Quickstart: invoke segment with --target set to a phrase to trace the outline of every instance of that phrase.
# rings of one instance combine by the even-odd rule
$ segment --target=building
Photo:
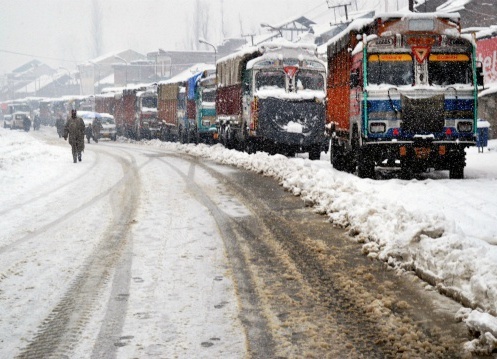
[[[84,63],[78,65],[80,76],[81,95],[91,95],[100,93],[102,89],[109,86],[108,80],[110,76],[114,75],[114,82],[116,82],[115,75],[115,65],[118,66],[119,78],[117,82],[121,81],[120,73],[124,71],[124,77],[126,76],[126,71],[121,70],[122,65],[127,67],[132,61],[146,60],[145,56],[133,50],[125,50],[109,53],[90,60]],[[124,78],[122,86],[126,82]],[[117,65],[121,64],[121,67]]]

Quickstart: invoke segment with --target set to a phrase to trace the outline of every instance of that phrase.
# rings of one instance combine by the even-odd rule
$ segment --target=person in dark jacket
[[[61,115],[59,115],[59,116],[56,120],[55,125],[57,129],[57,132],[59,136],[59,138],[63,137],[65,125],[65,122]]]
[[[84,149],[85,125],[83,119],[77,116],[76,110],[72,110],[71,117],[67,121],[65,125],[64,132],[64,138],[66,141],[69,137],[69,143],[72,148],[73,160],[76,164],[77,160],[82,161],[82,153]]]
[[[90,123],[87,127],[86,125],[85,133],[88,143],[90,143],[90,140],[93,136],[92,126]]]
[[[100,132],[103,127],[100,119],[99,118],[95,118],[93,121],[92,125],[93,139],[97,144],[100,137]]]

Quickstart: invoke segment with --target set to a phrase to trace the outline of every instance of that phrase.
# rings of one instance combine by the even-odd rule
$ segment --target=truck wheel
[[[363,150],[363,151],[360,152],[360,157],[358,163],[357,169],[358,173],[358,177],[363,178],[370,178],[374,179],[375,177],[375,164],[373,160],[370,155]]]
[[[346,165],[345,156],[343,152],[343,148],[341,146],[332,143],[330,149],[330,160],[331,164],[335,169],[339,171],[343,171],[346,169]]]
[[[464,177],[464,164],[456,163],[455,162],[449,169],[449,178],[452,179],[463,179]]]
[[[410,163],[410,162],[405,163],[407,162],[402,161],[401,164],[400,173],[399,178],[403,180],[411,180],[413,177],[413,169]]]
[[[256,145],[254,141],[250,139],[246,139],[244,145],[244,151],[249,154],[255,154],[256,152]]]
[[[450,159],[449,166],[449,178],[452,179],[463,179],[464,177],[465,158],[465,154],[464,150],[457,150],[459,151],[453,153]]]
[[[319,145],[314,145],[310,148],[309,153],[309,159],[312,160],[320,160],[321,152],[321,145],[317,144]]]

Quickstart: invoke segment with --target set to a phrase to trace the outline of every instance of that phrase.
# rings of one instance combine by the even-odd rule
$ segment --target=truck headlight
[[[386,130],[386,126],[384,123],[378,122],[373,122],[371,123],[370,124],[370,132],[373,133],[384,133]]]
[[[458,132],[472,132],[473,128],[473,126],[472,122],[466,121],[462,121],[457,123],[457,128]]]

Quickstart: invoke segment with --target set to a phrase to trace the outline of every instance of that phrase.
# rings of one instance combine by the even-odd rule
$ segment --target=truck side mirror
[[[476,71],[477,77],[477,86],[481,86],[484,87],[484,77],[482,63],[480,62],[481,63],[477,63]]]
[[[355,71],[351,73],[350,78],[350,87],[353,88],[358,86],[359,84],[359,73],[356,71]]]

